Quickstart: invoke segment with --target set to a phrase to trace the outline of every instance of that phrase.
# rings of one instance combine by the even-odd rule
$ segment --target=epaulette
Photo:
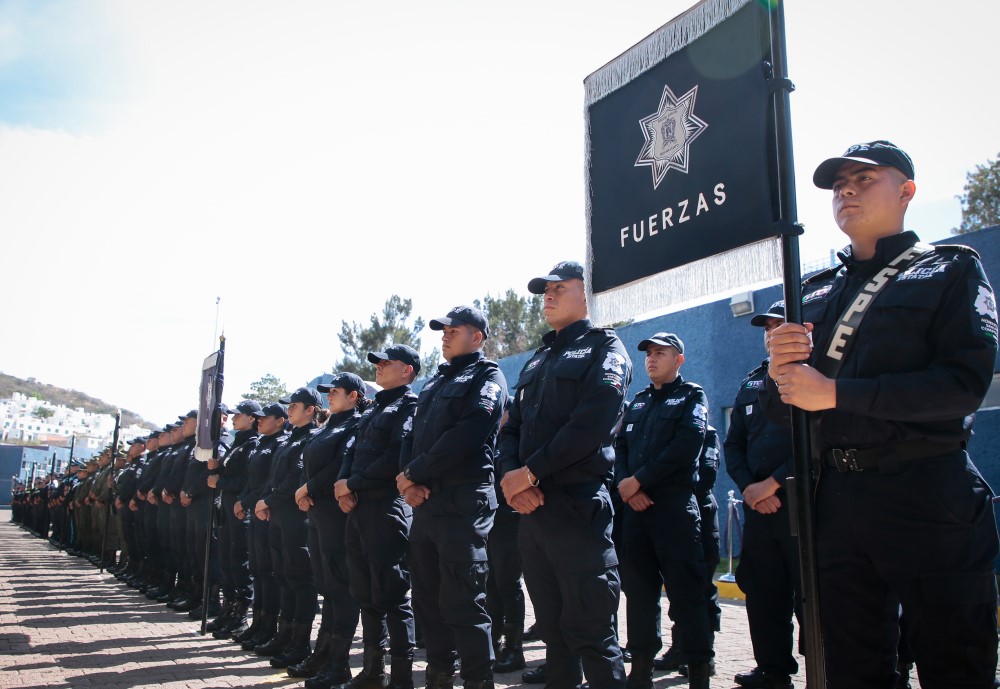
[[[767,370],[768,366],[768,362],[764,361],[759,365],[748,373],[744,378],[744,382],[748,381],[754,377],[757,373]]]
[[[974,256],[977,259],[981,260],[980,254],[974,249],[966,245],[956,244],[938,244],[933,246],[935,250],[943,250],[956,251]]]
[[[801,285],[804,287],[816,281],[834,276],[844,267],[841,263],[837,265],[832,266],[822,270],[810,276],[802,281]]]
[[[686,380],[678,387],[682,388],[686,387],[694,391],[703,390],[703,387],[696,383]]]

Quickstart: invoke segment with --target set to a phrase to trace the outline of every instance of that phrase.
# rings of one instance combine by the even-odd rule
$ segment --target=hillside
[[[72,408],[80,407],[91,413],[104,413],[113,415],[118,408],[110,404],[75,390],[66,389],[44,383],[39,382],[32,378],[25,380],[0,372],[0,399],[10,398],[14,392],[19,392],[28,396],[33,396],[56,405],[62,405]],[[137,414],[122,408],[122,426],[126,427],[134,423],[151,429],[158,428],[154,424],[145,420]]]

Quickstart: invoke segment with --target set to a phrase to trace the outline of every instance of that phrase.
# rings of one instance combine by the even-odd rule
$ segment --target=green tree
[[[374,367],[367,359],[367,352],[382,351],[390,344],[406,344],[420,352],[421,339],[419,335],[425,326],[425,321],[418,317],[409,323],[412,313],[412,301],[393,294],[385,303],[381,313],[372,314],[368,326],[353,322],[342,321],[338,337],[344,357],[333,364],[333,372],[352,372],[367,380],[374,380]],[[422,357],[420,377],[432,375],[440,361],[440,352],[436,347],[430,354]]]
[[[988,160],[985,164],[976,166],[975,170],[967,173],[963,195],[956,197],[962,202],[962,218],[960,226],[951,230],[955,234],[962,234],[1000,224],[1000,153],[996,160]]]
[[[271,403],[288,394],[288,390],[285,384],[277,377],[272,374],[268,373],[250,384],[251,391],[243,394],[243,398],[256,401],[263,406]]]
[[[54,410],[48,407],[38,407],[35,411],[35,416],[40,419],[46,419],[51,418],[54,414]]]
[[[542,342],[542,336],[550,329],[544,319],[542,295],[521,296],[512,289],[508,289],[504,295],[495,297],[487,295],[481,300],[477,299],[474,303],[486,313],[490,329],[490,335],[483,350],[488,358],[497,359],[537,348]]]

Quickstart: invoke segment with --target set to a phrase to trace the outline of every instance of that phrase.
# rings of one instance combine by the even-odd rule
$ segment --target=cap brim
[[[781,314],[770,312],[766,313],[761,313],[753,316],[750,321],[751,326],[760,327],[766,326],[769,319],[774,318],[784,320],[785,316]]]
[[[447,317],[440,317],[442,318],[432,319],[428,324],[431,330],[439,331],[444,329],[445,327],[457,324],[455,320]]]
[[[387,354],[383,352],[369,352],[367,355],[367,360],[373,364],[377,364],[378,362],[388,360],[389,358]]]
[[[531,279],[527,286],[530,293],[537,294],[544,294],[545,288],[548,282],[559,282],[568,279],[557,275],[548,275]]]
[[[291,398],[280,398],[277,402],[284,405],[288,405],[292,403]]]
[[[677,348],[677,344],[656,338],[651,338],[640,341],[637,348],[640,351],[646,351],[649,345],[651,344],[663,346],[667,346]]]
[[[813,181],[815,186],[822,189],[832,189],[834,180],[837,172],[845,163],[851,162],[855,162],[867,164],[877,167],[892,167],[885,163],[867,158],[853,157],[838,157],[827,159],[818,166],[813,175]]]

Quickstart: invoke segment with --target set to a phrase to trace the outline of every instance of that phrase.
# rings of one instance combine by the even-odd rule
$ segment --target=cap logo
[[[690,145],[709,125],[693,113],[698,89],[697,85],[678,99],[668,85],[664,85],[663,91],[657,111],[639,121],[645,140],[634,167],[648,166],[651,170],[654,191],[671,168],[687,174],[689,163]]]

